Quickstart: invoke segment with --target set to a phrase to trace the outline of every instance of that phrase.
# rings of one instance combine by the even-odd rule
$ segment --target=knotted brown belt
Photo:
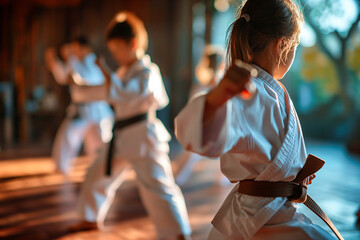
[[[277,182],[246,180],[240,181],[238,192],[243,194],[252,196],[269,197],[286,197],[290,200],[298,203],[302,203],[306,206],[323,220],[330,228],[340,240],[344,240],[342,236],[328,217],[311,197],[307,195],[307,191],[306,180],[309,176],[320,170],[325,163],[323,160],[313,155],[309,154],[303,167],[299,172],[296,177],[292,182],[285,182],[281,181]]]

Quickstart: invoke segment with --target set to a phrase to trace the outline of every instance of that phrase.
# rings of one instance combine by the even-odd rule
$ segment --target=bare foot
[[[68,232],[71,233],[83,231],[96,230],[98,229],[97,223],[96,222],[82,221],[78,223],[73,225],[68,228]]]

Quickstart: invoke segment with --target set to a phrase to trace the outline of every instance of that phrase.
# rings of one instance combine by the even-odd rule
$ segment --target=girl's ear
[[[136,51],[138,46],[137,47],[137,42],[135,38],[132,38],[131,43],[132,50],[135,52]]]
[[[284,47],[284,43],[285,39],[286,38],[282,37],[276,40],[274,40],[273,44],[276,61],[277,61],[278,65],[280,64],[283,53]]]
[[[284,39],[286,38],[282,37],[276,40],[275,41],[275,50],[277,55],[280,56],[282,54],[283,48]]]

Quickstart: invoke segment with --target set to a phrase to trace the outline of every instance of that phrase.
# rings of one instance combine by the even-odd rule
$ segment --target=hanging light
[[[229,9],[230,5],[228,1],[229,0],[215,0],[214,5],[215,9],[220,12],[225,12]]]

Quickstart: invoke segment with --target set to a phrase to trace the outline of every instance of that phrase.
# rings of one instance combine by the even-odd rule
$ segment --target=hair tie
[[[248,14],[244,14],[240,16],[240,18],[244,18],[246,21],[247,22],[251,21],[250,20],[250,16]]]

